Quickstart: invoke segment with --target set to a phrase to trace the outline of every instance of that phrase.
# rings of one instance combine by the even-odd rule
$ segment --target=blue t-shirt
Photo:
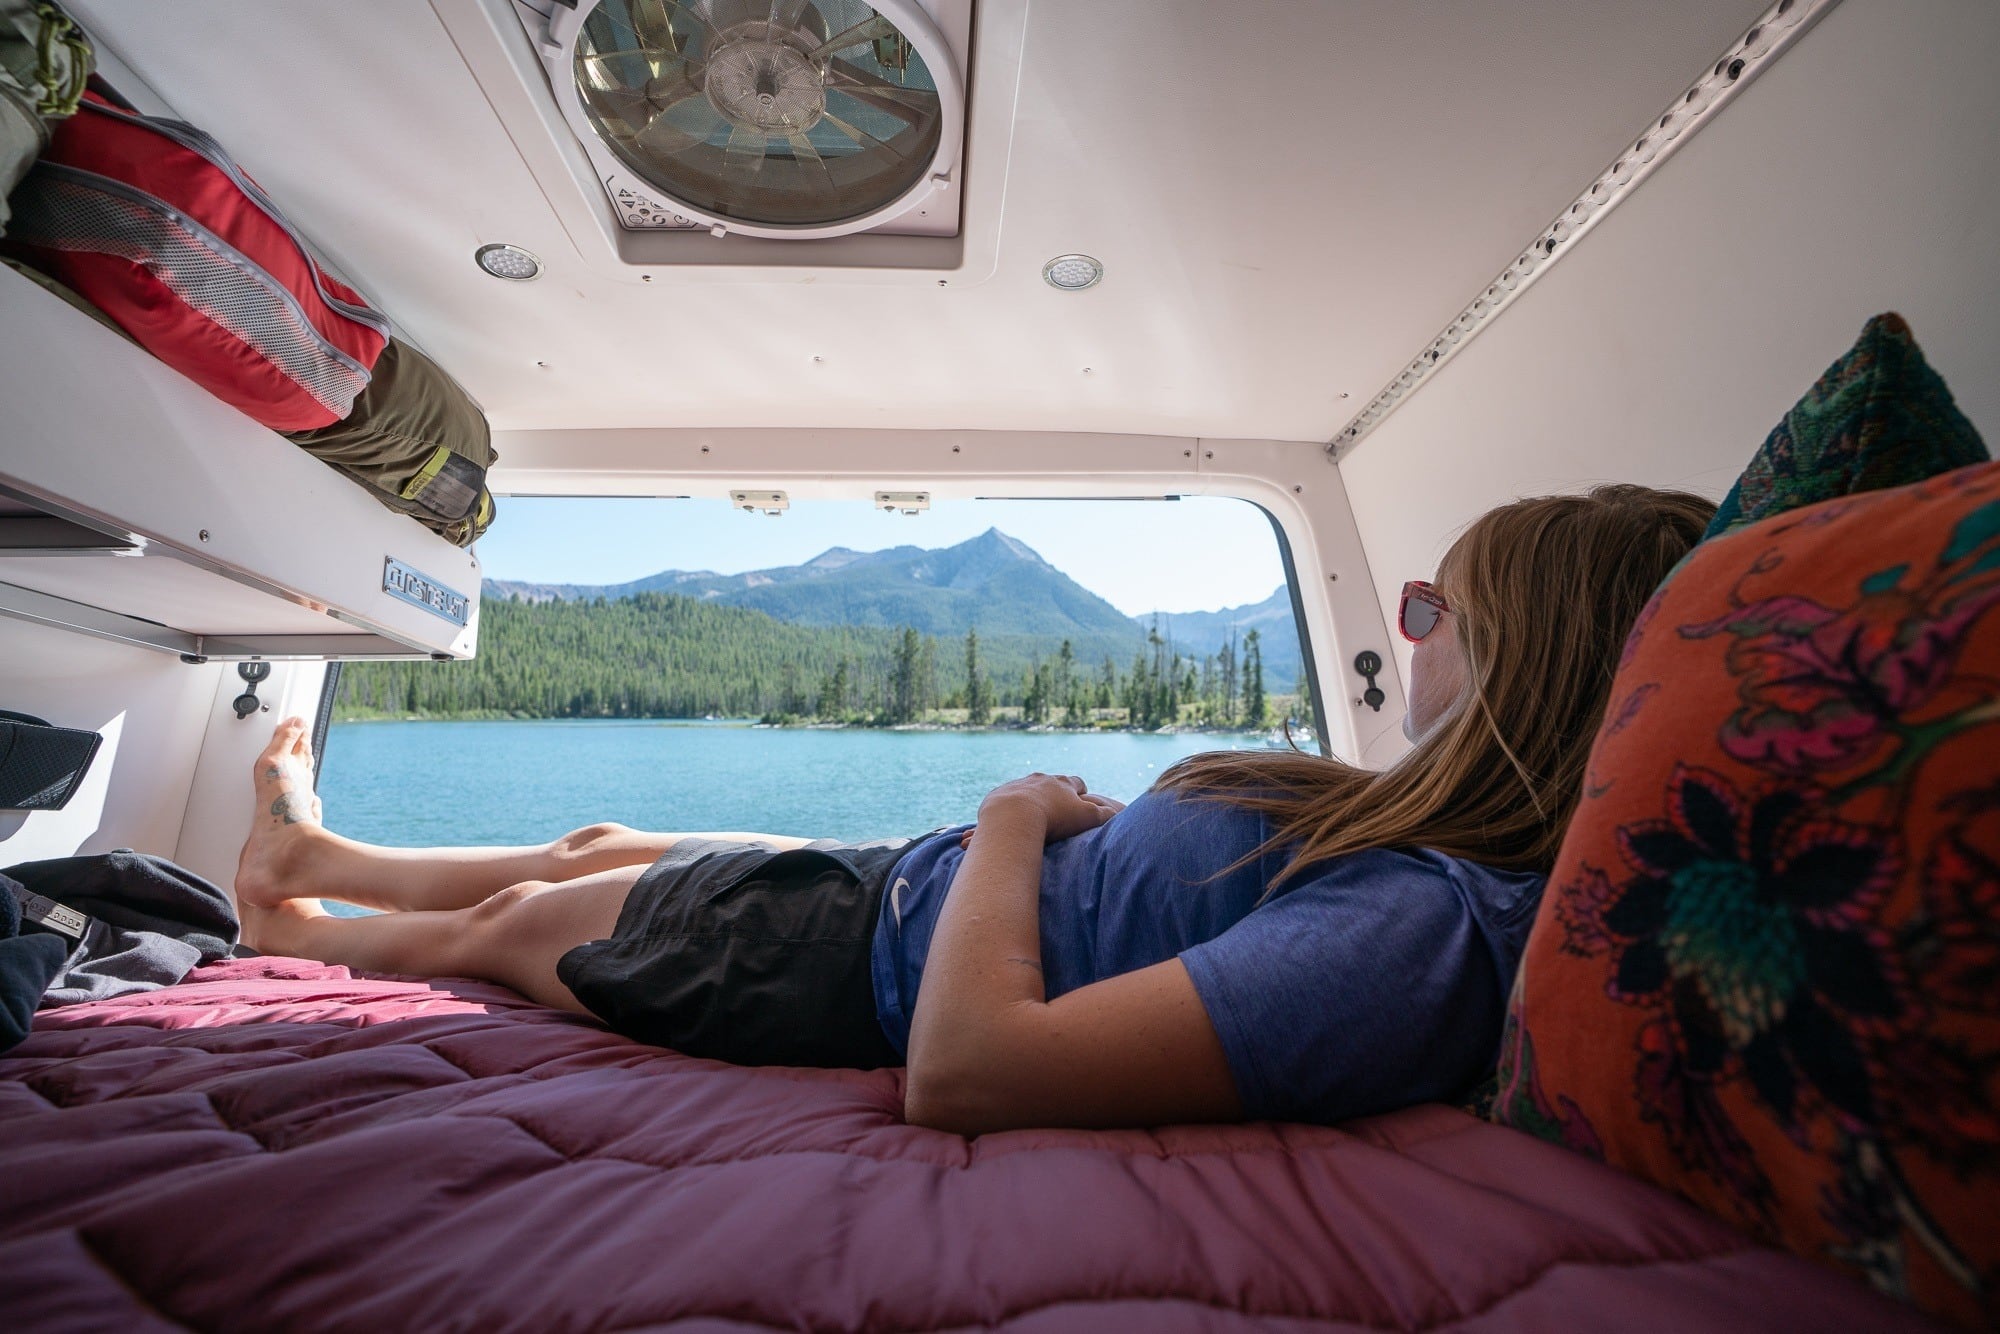
[[[1261,905],[1257,901],[1287,860],[1283,850],[1267,851],[1227,874],[1216,874],[1259,847],[1273,832],[1265,816],[1224,802],[1151,791],[1097,829],[1047,847],[1040,880],[1040,936],[1047,997],[1180,956],[1221,1041],[1248,1117],[1327,1123],[1454,1095],[1479,1078],[1496,1054],[1507,997],[1543,885],[1541,875],[1502,871],[1424,849],[1363,851],[1311,866]],[[928,949],[945,897],[961,862],[960,826],[920,841],[895,867],[871,947],[877,1014],[888,1039],[904,1054]]]

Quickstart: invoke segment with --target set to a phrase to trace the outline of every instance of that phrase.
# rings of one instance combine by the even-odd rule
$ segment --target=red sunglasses
[[[1442,616],[1451,610],[1445,600],[1428,581],[1412,580],[1404,584],[1399,608],[1398,625],[1401,634],[1412,643],[1420,642],[1435,628]]]

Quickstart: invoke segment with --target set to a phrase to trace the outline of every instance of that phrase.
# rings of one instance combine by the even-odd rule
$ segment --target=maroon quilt
[[[1331,1129],[1274,1124],[1111,1133],[1015,1132],[969,1141],[901,1123],[901,1073],[742,1069],[637,1045],[491,985],[355,977],[339,967],[270,958],[209,967],[164,992],[42,1013],[31,1038],[0,1061],[0,1324],[13,1331],[850,1329],[1179,1330],[1920,1329],[1924,1321],[1831,1271],[1764,1248],[1649,1186],[1558,1148],[1433,1105]]]

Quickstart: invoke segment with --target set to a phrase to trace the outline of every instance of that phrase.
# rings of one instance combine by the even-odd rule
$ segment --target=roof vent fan
[[[933,17],[940,4],[965,8],[964,0],[579,0],[574,9],[551,5],[536,44],[565,118],[584,146],[626,230],[699,229],[769,238],[810,239],[870,231],[951,237],[958,231],[957,177],[965,120],[964,68]]]

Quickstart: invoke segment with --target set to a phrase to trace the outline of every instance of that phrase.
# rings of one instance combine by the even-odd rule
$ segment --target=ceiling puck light
[[[1096,285],[1103,277],[1103,266],[1096,258],[1081,254],[1066,254],[1052,259],[1043,267],[1042,276],[1051,286],[1063,291],[1080,291]]]
[[[482,246],[475,251],[474,258],[479,267],[489,275],[508,281],[524,282],[538,278],[542,269],[541,261],[528,250],[509,244],[491,244]]]

